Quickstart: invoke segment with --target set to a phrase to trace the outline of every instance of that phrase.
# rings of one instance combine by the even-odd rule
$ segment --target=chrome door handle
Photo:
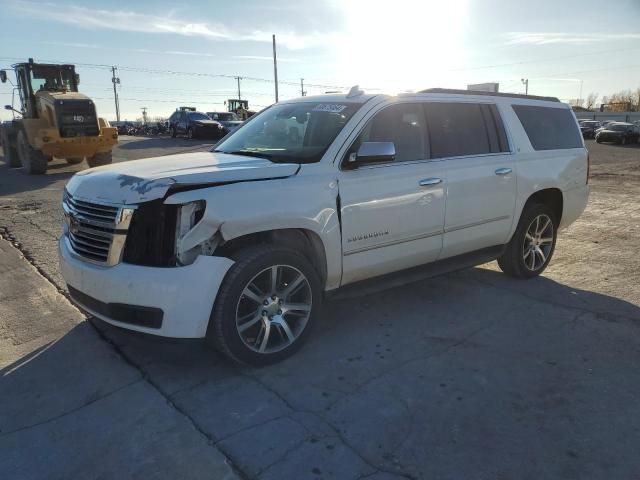
[[[430,177],[432,178],[427,178],[420,181],[419,184],[421,186],[430,186],[437,185],[443,182],[441,178],[434,177]]]
[[[512,169],[510,168],[499,168],[495,170],[495,174],[498,175],[503,176],[512,173]]]

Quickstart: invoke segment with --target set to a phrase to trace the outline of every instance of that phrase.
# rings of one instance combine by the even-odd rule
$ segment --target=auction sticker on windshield
[[[342,112],[346,107],[347,109],[347,105],[333,104],[319,104],[313,108],[313,111],[318,111],[334,113],[338,113]]]

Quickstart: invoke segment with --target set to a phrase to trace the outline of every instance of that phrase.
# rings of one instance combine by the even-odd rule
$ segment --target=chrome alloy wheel
[[[282,350],[295,342],[304,330],[311,314],[312,306],[312,292],[310,282],[303,273],[294,267],[286,265],[275,265],[261,271],[250,280],[243,290],[236,308],[236,327],[239,335],[247,347],[258,353],[274,353]]]
[[[553,247],[554,235],[554,226],[550,217],[545,214],[540,214],[533,219],[529,226],[525,235],[523,249],[523,258],[526,268],[531,271],[535,271],[541,268],[545,263]]]

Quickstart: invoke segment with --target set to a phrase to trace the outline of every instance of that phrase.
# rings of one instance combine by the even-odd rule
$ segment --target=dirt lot
[[[640,146],[598,145],[590,141],[592,195],[586,213],[560,236],[554,259],[542,278],[518,282],[501,275],[494,263],[366,296],[328,303],[323,321],[310,342],[294,358],[275,366],[258,370],[236,368],[198,343],[170,342],[122,331],[94,321],[100,340],[136,370],[153,391],[190,422],[198,434],[228,457],[242,478],[368,478],[377,480],[399,478],[477,479],[604,478],[629,479],[640,477],[637,449],[640,432]],[[0,230],[61,293],[65,287],[57,270],[56,245],[61,219],[60,201],[63,185],[77,168],[58,162],[45,177],[27,177],[19,171],[0,166]],[[29,363],[29,370],[51,378],[61,374],[58,359],[86,341],[75,333],[84,323],[63,328],[60,341]],[[123,142],[116,154],[118,161],[207,146],[168,139],[136,140]],[[28,457],[31,437],[17,437],[2,426],[16,410],[12,407],[0,412],[0,450]],[[60,440],[55,435],[38,446],[58,452],[56,473],[69,474],[64,465],[78,457],[77,449],[54,449]],[[147,452],[132,473],[155,478],[166,478],[157,467],[159,460]],[[11,392],[27,373],[14,365],[3,370],[4,392]],[[42,410],[54,392],[30,395],[28,390],[19,397],[35,411]],[[99,378],[104,360],[85,355],[78,369],[95,368]],[[15,346],[22,340],[0,327],[0,337]],[[186,444],[178,451],[186,458],[196,455],[195,447]],[[40,319],[25,312],[24,325],[36,325]],[[72,407],[63,404],[51,417],[63,414]],[[16,472],[0,458],[0,471]],[[61,435],[63,442],[83,442],[76,437]],[[98,412],[103,400],[90,402]],[[80,399],[74,409],[89,408]],[[139,408],[125,403],[123,410]]]

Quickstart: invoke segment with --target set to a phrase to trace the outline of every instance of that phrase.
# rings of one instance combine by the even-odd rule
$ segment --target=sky
[[[300,78],[304,78],[307,95],[346,90],[357,83],[368,92],[397,93],[432,87],[463,88],[472,83],[499,82],[501,91],[524,93],[523,77],[529,80],[529,94],[558,96],[563,101],[585,97],[592,91],[604,96],[616,91],[640,88],[640,0],[616,0],[615,5],[599,0],[392,0],[310,0],[174,1],[0,0],[0,69],[33,56],[34,61],[75,63],[81,78],[80,90],[94,99],[100,116],[115,120],[111,66],[118,68],[121,119],[136,120],[145,106],[150,118],[170,115],[178,106],[193,106],[202,111],[226,111],[225,99],[237,97],[237,76],[241,76],[241,97],[249,100],[250,109],[259,110],[275,102],[271,34],[276,34],[280,101],[301,95]],[[12,103],[12,86],[0,83],[0,103]],[[0,109],[0,119],[11,119],[11,112]]]

